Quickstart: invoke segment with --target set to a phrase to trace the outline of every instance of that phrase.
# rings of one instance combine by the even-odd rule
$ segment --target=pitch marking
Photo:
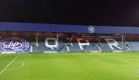
[[[21,62],[22,64],[16,67],[10,68],[5,70],[13,70],[24,66],[25,65],[24,62]]]
[[[12,61],[8,62],[10,63],[8,64],[4,67],[0,73],[0,75],[13,63],[17,58],[16,56]]]

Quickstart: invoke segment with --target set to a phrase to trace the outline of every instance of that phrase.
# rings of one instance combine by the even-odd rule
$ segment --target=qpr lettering
[[[22,50],[20,49],[23,47],[22,43],[15,41],[17,42],[10,41],[12,42],[3,42],[2,47],[3,45],[4,50],[5,48],[9,48],[16,51]]]
[[[0,51],[3,52],[26,52],[27,49],[29,49],[29,42],[26,41],[26,40],[19,38],[15,37],[11,37],[9,38],[3,38],[0,42]]]

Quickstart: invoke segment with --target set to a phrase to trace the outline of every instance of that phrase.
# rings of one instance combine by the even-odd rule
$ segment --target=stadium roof
[[[82,25],[67,25],[53,24],[49,24],[33,23],[20,23],[4,22],[0,22],[0,31],[26,31],[41,32],[56,32],[60,33],[58,32],[69,33],[98,33],[113,34],[139,34],[139,27],[128,27],[122,26],[124,27],[120,26],[121,27],[115,26],[98,26]]]

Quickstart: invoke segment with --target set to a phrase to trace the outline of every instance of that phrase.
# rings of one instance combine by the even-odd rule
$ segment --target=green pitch
[[[64,54],[18,54],[8,55],[10,54],[4,55],[0,54],[0,80],[139,80],[139,54],[137,53],[96,53],[90,54],[92,53],[78,53],[66,54],[62,53]]]

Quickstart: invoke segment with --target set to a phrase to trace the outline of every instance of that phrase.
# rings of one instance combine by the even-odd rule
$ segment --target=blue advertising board
[[[56,24],[52,24],[36,23],[22,23],[6,22],[0,22],[0,31],[27,31],[42,32],[53,32],[68,33],[98,33],[113,34],[139,34],[139,27],[133,27],[131,26],[132,27],[127,26],[129,27],[123,26],[98,26],[82,25],[68,25]]]
[[[4,38],[0,40],[0,52],[28,52],[29,50],[29,46],[30,46],[28,41],[27,41],[24,39],[23,39],[16,37],[6,37],[8,38]]]

